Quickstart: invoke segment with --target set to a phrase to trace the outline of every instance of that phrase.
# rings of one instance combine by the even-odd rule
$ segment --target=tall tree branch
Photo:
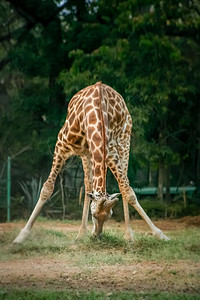
[[[56,18],[59,13],[60,12],[67,6],[67,2],[63,3],[61,6],[57,7],[55,3],[53,11],[51,14],[43,14],[43,17],[36,11],[33,9],[34,7],[27,7],[25,6],[23,1],[11,0],[5,0],[8,2],[13,6],[20,16],[22,16],[26,21],[35,25],[38,23],[43,24],[41,25],[46,26]],[[36,2],[35,6],[38,4]]]

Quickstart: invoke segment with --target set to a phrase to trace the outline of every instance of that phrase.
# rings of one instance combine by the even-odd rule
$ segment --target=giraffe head
[[[93,224],[94,224],[93,233],[94,236],[99,236],[102,232],[104,222],[110,217],[112,216],[112,209],[118,200],[118,195],[119,197],[120,193],[117,193],[110,195],[106,193],[94,192],[88,194],[88,197],[92,200],[91,205],[91,209]]]

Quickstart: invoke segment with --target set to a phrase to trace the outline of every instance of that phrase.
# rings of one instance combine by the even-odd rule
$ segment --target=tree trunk
[[[166,200],[169,201],[170,201],[171,197],[170,192],[170,167],[168,164],[165,169],[165,179],[166,195]]]
[[[162,159],[160,159],[159,162],[158,178],[158,189],[157,194],[158,198],[162,203],[163,201],[163,197],[164,181],[164,164]]]
[[[197,192],[200,193],[200,137],[198,140],[197,156],[196,172],[196,183],[195,183],[197,187]]]
[[[152,172],[151,165],[149,162],[149,167],[148,180],[148,184],[149,186],[153,186],[152,176]]]
[[[164,182],[165,167],[164,166],[164,159],[162,153],[160,153],[158,168],[158,190],[157,194],[158,198],[161,202],[163,202]],[[163,138],[163,132],[162,128],[164,128],[164,120],[161,125],[161,129],[160,130],[158,143],[159,143],[160,150],[161,152],[162,148],[166,141]]]

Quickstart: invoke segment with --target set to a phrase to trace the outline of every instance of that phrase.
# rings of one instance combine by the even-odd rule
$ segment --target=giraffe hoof
[[[92,232],[92,238],[97,239],[101,239],[102,235],[100,232],[100,234],[96,232]]]
[[[23,228],[20,232],[20,233],[15,239],[13,242],[13,244],[23,244],[24,242],[30,234],[30,230],[24,229]]]
[[[170,238],[163,234],[162,238],[160,239],[167,241],[171,240],[170,239]]]
[[[129,242],[133,242],[134,240],[134,234],[132,230],[128,230],[130,231],[126,231],[124,235],[124,239]]]
[[[80,229],[78,234],[75,240],[78,241],[84,239],[87,235],[87,230],[84,230]]]
[[[159,229],[160,230],[158,230],[152,234],[155,236],[155,237],[161,240],[169,241],[171,239],[169,238]]]

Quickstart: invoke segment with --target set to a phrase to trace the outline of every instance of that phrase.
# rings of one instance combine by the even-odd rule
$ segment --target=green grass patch
[[[89,267],[95,267],[105,265],[106,265],[126,264],[128,259],[129,262],[129,258],[125,256],[123,255],[125,254],[118,252],[120,251],[111,251],[105,250],[103,251],[94,251],[87,253],[89,252],[82,252],[82,255],[79,251],[76,255],[75,258],[76,258],[75,262],[77,266],[82,267],[86,266]]]
[[[74,242],[74,238],[71,237],[71,232],[68,236],[61,231],[53,230],[51,229],[37,228],[33,230],[30,236],[24,244],[13,245],[12,243],[14,239],[18,234],[20,230],[14,230],[7,233],[7,232],[0,235],[0,246],[1,244],[0,253],[0,260],[7,260],[15,258],[18,259],[26,257],[27,258],[36,256],[40,255],[43,256],[50,255],[54,255],[66,252],[66,251],[70,251],[69,248]]]
[[[124,240],[122,231],[112,230],[105,231],[100,239],[88,235],[84,240],[77,242],[75,240],[77,233],[71,232],[63,233],[62,231],[37,227],[33,229],[33,231],[30,237],[23,245],[12,245],[12,242],[17,235],[19,231],[15,229],[0,235],[0,260],[4,260],[26,258],[37,256],[51,256],[62,255],[68,257],[72,256],[74,264],[78,264],[94,266],[101,264],[118,264],[144,260],[159,261],[166,260],[164,261],[187,260],[200,261],[200,247],[199,243],[200,237],[200,228],[169,232],[171,239],[169,242],[158,240],[154,237],[150,235],[140,234],[135,234],[134,242],[130,243]]]
[[[169,300],[167,299],[174,300],[180,300],[178,299],[185,300],[195,300],[200,299],[200,297],[196,295],[182,294],[177,295],[172,293],[162,292],[157,293],[139,292],[138,293],[129,291],[123,292],[106,292],[92,291],[88,292],[74,291],[42,291],[20,290],[15,290],[11,291],[1,290],[0,293],[0,299],[3,300],[35,300],[33,299],[42,300],[46,299],[51,300],[75,300],[79,299],[84,300],[105,300],[109,299],[114,300],[131,300],[135,299],[137,300],[141,299]]]
[[[100,238],[97,238],[90,235],[86,237],[86,238],[82,243],[82,248],[86,248],[92,250],[107,249],[115,248],[120,249],[128,245],[128,242],[124,240],[123,235],[123,233],[109,230],[110,231],[105,231],[101,236]]]
[[[78,281],[81,273],[83,279],[91,276],[91,272],[95,273],[98,267],[108,266],[116,266],[112,269],[120,270],[121,266],[125,266],[134,265],[134,262],[140,262],[153,261],[162,264],[168,262],[173,266],[165,273],[179,281],[179,275],[185,278],[186,282],[194,283],[194,292],[198,290],[196,286],[198,281],[199,275],[196,271],[191,270],[183,276],[180,271],[176,266],[179,260],[188,264],[200,261],[200,248],[199,244],[200,236],[200,228],[193,228],[177,231],[172,231],[166,234],[172,239],[168,241],[157,240],[154,236],[138,233],[135,234],[134,242],[130,243],[124,240],[123,233],[117,229],[107,230],[103,233],[100,239],[94,238],[90,234],[83,240],[76,242],[77,232],[72,232],[59,230],[55,227],[45,225],[34,228],[31,235],[23,245],[13,245],[12,242],[19,232],[19,230],[14,229],[4,233],[0,234],[0,260],[3,261],[27,260],[37,256],[42,260],[44,258],[51,262],[51,259],[59,260],[74,270],[78,269],[81,271],[72,273],[71,280],[75,276],[74,280]],[[92,291],[79,291],[63,290],[66,288],[61,286],[61,290],[54,291],[55,286],[53,281],[51,286],[52,290],[35,291],[31,290],[15,290],[12,284],[13,290],[0,290],[0,299],[60,299],[162,299],[200,299],[200,297],[188,294],[177,294],[161,292],[146,292],[126,291],[116,292],[111,288],[112,292]],[[109,271],[109,267],[104,269]],[[184,285],[182,290],[184,292]]]

